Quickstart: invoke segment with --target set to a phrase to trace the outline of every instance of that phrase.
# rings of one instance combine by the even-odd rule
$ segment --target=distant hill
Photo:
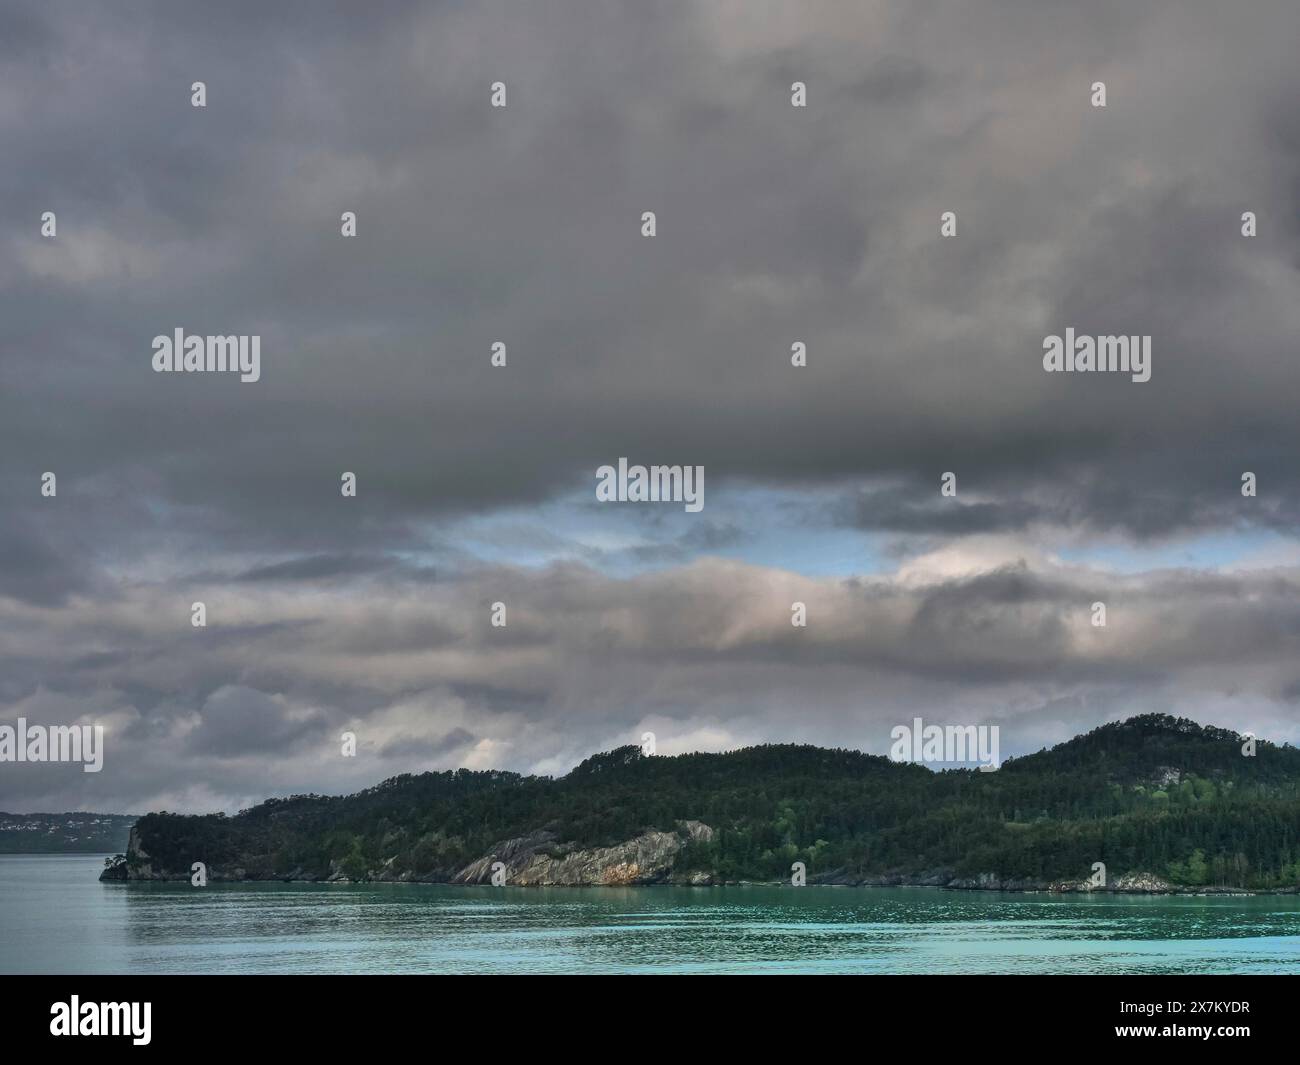
[[[110,853],[123,851],[127,845],[130,828],[137,820],[136,815],[106,814],[76,812],[53,814],[15,814],[0,812],[0,853]]]
[[[1293,891],[1300,883],[1300,749],[1259,741],[1254,757],[1245,757],[1238,734],[1163,715],[1146,715],[1096,729],[1056,747],[1004,763],[996,773],[957,769],[940,772],[853,751],[790,745],[761,746],[727,753],[645,758],[636,746],[592,756],[561,779],[464,770],[401,776],[349,797],[302,796],[269,800],[234,817],[151,814],[139,819],[126,857],[105,873],[106,879],[189,879],[192,861],[203,861],[212,879],[383,880],[486,883],[496,862],[510,884],[789,881],[793,862],[805,863],[809,883],[910,883],[965,887],[1084,889],[1095,862],[1104,863],[1111,891],[1220,887]]]

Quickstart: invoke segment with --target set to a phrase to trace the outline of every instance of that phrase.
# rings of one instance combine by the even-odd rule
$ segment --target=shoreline
[[[657,879],[637,882],[607,883],[507,883],[500,886],[526,890],[549,889],[581,890],[585,889],[682,888],[705,890],[744,888],[774,888],[796,890],[804,887],[846,889],[913,889],[970,893],[1069,896],[1181,897],[1220,898],[1300,895],[1300,887],[1268,888],[1243,888],[1231,886],[1168,887],[1083,889],[1046,886],[1023,886],[944,884],[902,881],[894,882],[811,882],[798,888],[786,881],[759,881],[679,882]],[[391,886],[471,888],[495,888],[492,884],[459,882],[450,880],[311,878],[294,877],[232,878],[210,875],[210,885],[301,884],[354,887]],[[189,884],[189,874],[124,878],[99,876],[99,882],[109,884]]]

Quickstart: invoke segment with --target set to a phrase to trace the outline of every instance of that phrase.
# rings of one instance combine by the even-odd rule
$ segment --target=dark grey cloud
[[[200,724],[189,733],[188,746],[192,753],[219,759],[273,751],[283,754],[291,754],[301,741],[314,732],[320,732],[312,716],[295,722],[288,719],[281,704],[264,693],[241,686],[221,687],[205,701],[199,712]]]
[[[999,532],[1018,533],[1037,527],[1094,532],[1119,532],[1139,542],[1209,531],[1267,530],[1291,536],[1300,526],[1300,496],[1289,497],[1278,491],[1281,462],[1247,460],[1260,485],[1268,486],[1250,501],[1241,495],[1243,465],[1212,454],[1194,465],[1164,453],[1153,460],[1142,456],[1132,463],[1117,455],[1114,473],[1077,469],[1027,491],[1006,473],[991,480],[958,477],[959,495],[945,498],[938,493],[939,477],[844,491],[839,498],[823,507],[828,520],[863,529],[923,536],[953,536]],[[1192,476],[1218,480],[1216,490],[1198,493],[1187,483]]]
[[[554,771],[645,726],[704,747],[785,738],[872,745],[882,723],[923,706],[1021,723],[1027,748],[1114,713],[1169,708],[1237,727],[1294,722],[1300,430],[1294,414],[1300,309],[1299,11],[1291,0],[1074,4],[1003,0],[925,5],[488,3],[121,3],[108,8],[60,1],[9,3],[0,19],[0,517],[0,712],[103,717],[124,742],[101,778],[69,779],[54,766],[0,779],[6,805],[239,804],[279,781],[285,790],[333,790],[441,760]],[[680,523],[593,506],[594,469],[618,458],[705,465],[711,501],[733,490],[743,502]],[[261,382],[150,372],[151,337],[174,329],[262,335]],[[1065,329],[1153,336],[1152,381],[1042,373],[1041,339]],[[841,579],[817,578],[804,532],[879,539],[880,573],[840,558]],[[1146,573],[1068,563],[1057,553],[1097,538],[1153,559]],[[1178,545],[1195,538],[1229,541],[1223,564],[1181,565]],[[742,564],[777,528],[790,540],[789,566]],[[358,727],[364,756],[342,765],[333,751],[343,728]],[[1104,635],[1079,622],[1099,597],[1115,607]],[[813,605],[807,632],[788,625],[796,598]],[[487,107],[492,81],[508,83],[509,108]],[[188,626],[193,600],[209,604],[209,629]],[[58,212],[58,239],[38,236],[44,210]],[[958,474],[958,499],[938,496],[940,473]],[[507,600],[510,626],[493,630],[487,610]],[[1107,81],[1108,108],[1088,106],[1092,81]],[[808,109],[788,106],[794,80],[808,84]],[[339,237],[343,210],[358,212],[358,237]],[[58,498],[38,494],[43,471],[59,473]],[[938,237],[944,210],[958,213],[958,237]],[[340,498],[341,472],[358,474],[358,498]],[[488,365],[494,340],[508,344],[508,369]],[[1241,211],[1258,213],[1259,236],[1239,235]],[[192,81],[207,82],[208,108],[189,106]],[[1259,498],[1240,496],[1242,471],[1259,475]],[[659,236],[639,237],[644,210],[658,212]],[[808,343],[808,368],[788,364],[793,341]]]
[[[11,521],[0,527],[0,594],[26,602],[48,606],[65,602],[71,592],[89,589],[90,577],[75,532],[70,536],[54,515],[46,514],[43,521],[34,515],[15,514]]]
[[[237,575],[234,579],[241,581],[311,581],[346,575],[350,576],[387,571],[396,567],[396,560],[389,557],[315,554],[278,562],[255,566]]]
[[[1092,479],[1136,458],[1143,492],[1168,475],[1148,455],[1203,455],[1174,485],[1194,520],[1214,521],[1221,471],[1262,467],[1275,491],[1295,495],[1294,424],[1286,397],[1295,383],[1295,123],[1277,104],[1295,84],[1280,41],[1296,16],[1287,4],[1254,6],[1244,34],[1211,4],[1166,4],[1069,21],[988,3],[917,25],[899,10],[870,38],[827,7],[782,33],[754,31],[702,6],[679,4],[636,13],[560,3],[545,16],[386,3],[366,15],[134,5],[112,15],[60,4],[22,9],[32,43],[3,67],[10,94],[41,105],[6,117],[4,132],[21,160],[0,186],[16,214],[4,294],[15,412],[5,419],[5,468],[33,455],[290,542],[305,526],[343,542],[330,489],[341,469],[357,469],[377,512],[352,537],[402,538],[401,517],[540,500],[570,486],[616,450],[684,453],[717,473],[788,485],[827,475],[931,477],[954,465],[1027,492],[1067,477]],[[178,323],[197,330],[261,329],[266,353],[261,385],[150,375],[148,339]],[[1042,375],[1039,341],[1065,327],[1153,333],[1156,369],[1151,384]],[[1146,531],[1143,520],[1101,493],[1079,501],[1086,519]],[[62,206],[60,241],[42,245],[16,222]],[[485,79],[504,77],[515,94],[506,112],[487,112]],[[812,366],[795,376],[785,356],[791,336],[810,343]],[[498,337],[511,342],[512,367],[494,375],[485,350]],[[1092,77],[1109,77],[1112,103],[1104,112],[1086,106]],[[641,209],[658,210],[662,234],[652,246],[636,234]],[[939,210],[957,210],[962,236],[943,243],[936,237]],[[1246,205],[1259,210],[1262,236],[1245,243],[1236,218]],[[346,242],[336,232],[341,209],[359,210],[362,235]],[[809,83],[813,105],[803,114],[787,106],[794,77]],[[1168,65],[1170,51],[1194,57],[1214,45],[1222,65]],[[189,108],[188,83],[209,82],[209,108]]]

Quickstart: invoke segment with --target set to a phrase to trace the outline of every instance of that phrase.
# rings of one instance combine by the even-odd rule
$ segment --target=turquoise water
[[[100,856],[0,855],[0,973],[688,972],[969,973],[1300,973],[1300,897],[1230,898],[1065,897],[905,888],[459,888],[412,885],[211,885],[99,884]]]

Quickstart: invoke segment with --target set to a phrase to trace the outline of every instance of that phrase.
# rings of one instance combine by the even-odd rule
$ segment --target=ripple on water
[[[421,885],[215,885],[199,890],[183,885],[101,884],[95,879],[103,860],[93,856],[0,856],[0,972],[681,972],[1216,973],[1300,972],[1300,898],[1292,896],[1166,898],[1023,895],[918,889],[736,888],[491,889]]]

